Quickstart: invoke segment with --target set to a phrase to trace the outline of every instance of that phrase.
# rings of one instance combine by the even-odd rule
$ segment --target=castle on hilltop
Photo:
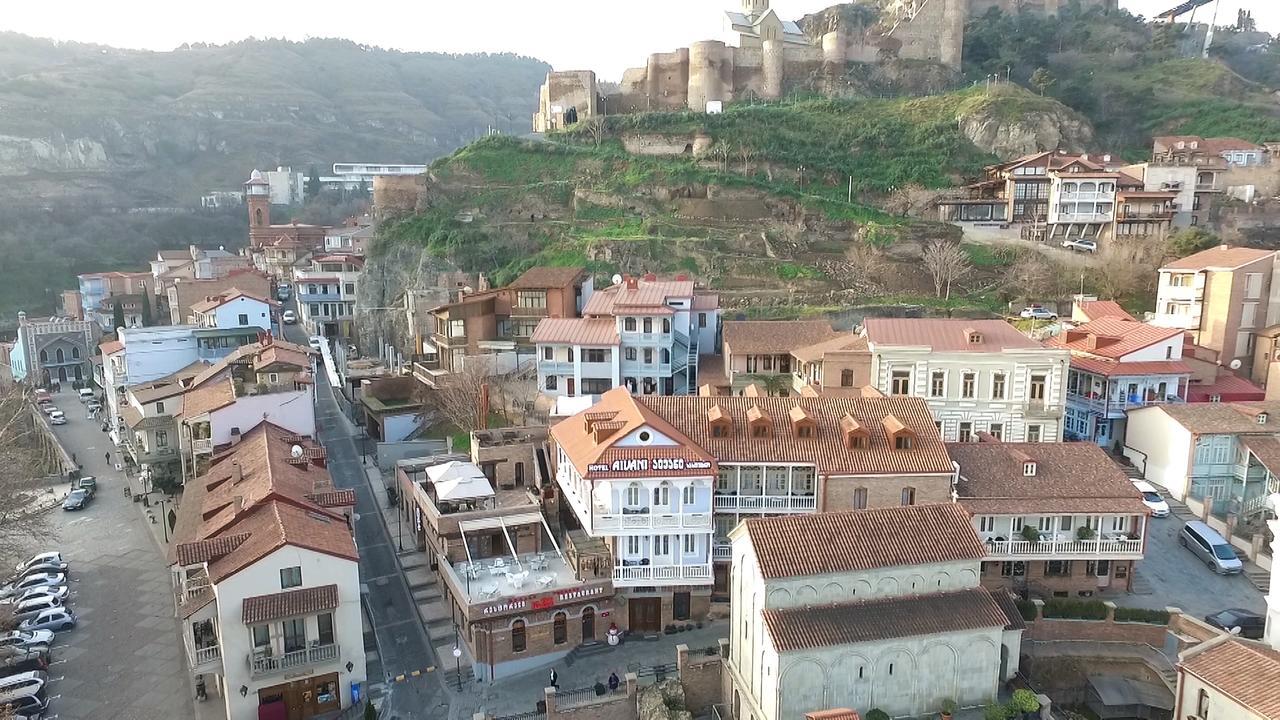
[[[538,108],[532,119],[535,133],[563,127],[566,113],[572,108],[579,120],[601,114],[690,109],[701,113],[721,103],[748,98],[778,99],[797,86],[822,91],[827,87],[839,87],[849,62],[871,63],[898,58],[931,61],[960,70],[965,22],[970,15],[980,15],[995,6],[1009,12],[1031,11],[1053,14],[1068,0],[879,0],[880,21],[869,27],[838,28],[814,38],[806,34],[795,21],[782,20],[765,0],[741,0],[740,10],[724,13],[725,39],[700,41],[668,53],[650,54],[644,67],[625,70],[618,92],[602,96],[593,71],[552,71],[540,89]],[[1118,0],[1084,0],[1083,4],[1115,9]]]

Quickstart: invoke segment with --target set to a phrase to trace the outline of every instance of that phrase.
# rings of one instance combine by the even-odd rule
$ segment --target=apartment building
[[[1270,644],[1248,640],[1225,634],[1189,648],[1179,655],[1173,717],[1199,720],[1266,720],[1280,716],[1280,701],[1274,691],[1274,679],[1280,676],[1280,651],[1273,640]]]
[[[720,327],[719,296],[696,290],[694,282],[683,275],[672,281],[659,281],[653,274],[642,277],[625,276],[616,284],[594,292],[583,308],[582,318],[547,319],[539,323],[531,340],[537,348],[538,385],[544,395],[552,397],[594,396],[615,387],[624,387],[633,393],[647,395],[671,395],[696,393],[700,356],[715,353]]]
[[[1209,350],[1217,364],[1227,367],[1245,377],[1252,376],[1258,334],[1280,315],[1280,299],[1272,298],[1273,276],[1277,269],[1276,251],[1221,245],[1168,263],[1160,268],[1155,313],[1151,321],[1153,325],[1184,331],[1192,344]]]
[[[971,521],[986,550],[980,581],[985,588],[1001,588],[1046,597],[1087,597],[1110,591],[1130,592],[1136,565],[1144,556],[1148,510],[1128,477],[1096,444],[1084,442],[1044,443],[949,443],[947,451],[958,466],[959,477],[956,488],[959,503],[973,515]]]
[[[1261,145],[1233,137],[1206,138],[1198,136],[1158,136],[1153,138],[1152,157],[1159,160],[1191,160],[1202,157],[1220,157],[1233,167],[1241,167],[1263,165],[1268,159],[1266,149]]]
[[[1198,515],[1207,504],[1211,514],[1223,520],[1233,515],[1242,521],[1264,513],[1267,496],[1280,490],[1280,402],[1256,402],[1176,404],[1158,405],[1133,410],[1129,414],[1124,453],[1147,480],[1166,489],[1174,498],[1185,501]]]
[[[840,336],[826,320],[780,322],[776,321],[725,321],[723,323],[722,340],[725,373],[732,393],[737,394],[748,384],[755,384],[775,394],[789,394],[800,369],[792,354],[794,350],[808,347]]]
[[[169,319],[169,323],[176,325],[190,322],[189,318],[193,315],[191,308],[198,303],[204,302],[207,298],[219,296],[234,289],[255,297],[272,297],[273,290],[266,276],[251,269],[238,269],[218,278],[208,279],[197,279],[177,278],[170,281],[163,281],[157,288],[158,293],[162,291],[163,303]]]
[[[329,254],[310,258],[310,268],[296,270],[293,275],[301,324],[308,334],[329,337],[354,337],[353,325],[358,287],[365,260],[360,256],[348,254]]]
[[[256,328],[270,333],[275,326],[273,319],[273,311],[280,306],[265,296],[254,295],[233,287],[223,293],[209,297],[191,306],[191,316],[188,321],[199,328]]]
[[[1046,344],[1070,351],[1064,419],[1064,437],[1073,440],[1088,440],[1106,448],[1118,447],[1124,442],[1126,415],[1129,410],[1154,404],[1186,402],[1193,370],[1182,360],[1183,332],[1175,328],[1164,328],[1115,317],[1104,317],[1074,327],[1049,340]]]
[[[1027,337],[1002,320],[926,319],[888,319],[868,318],[862,330],[871,351],[871,384],[886,395],[925,397],[942,437],[948,441],[970,442],[982,431],[1004,441],[1056,442],[1062,439],[1066,380],[1070,354],[1066,349],[1049,347]]]
[[[187,384],[178,418],[183,477],[189,479],[202,473],[220,449],[236,443],[246,429],[266,420],[297,435],[312,436],[316,434],[312,361],[309,349],[268,338],[264,342],[242,347],[204,370]]]
[[[186,485],[169,551],[176,612],[190,670],[207,687],[211,702],[223,702],[228,720],[250,720],[263,717],[309,718],[329,715],[351,705],[366,681],[358,554],[349,519],[356,500],[352,491],[336,489],[326,468],[323,447],[262,419],[245,429],[237,444],[219,453],[204,473]]]
[[[121,439],[124,450],[141,472],[150,477],[153,484],[164,485],[174,481],[181,482],[181,460],[179,452],[179,432],[176,418],[182,407],[182,395],[186,390],[186,384],[208,367],[204,362],[197,362],[170,375],[148,382],[127,387],[119,410],[122,426]]]
[[[114,272],[107,272],[82,274],[77,276],[81,305],[80,317],[86,319],[96,316],[100,307],[112,297],[131,295],[139,296],[150,292],[154,285],[154,279],[149,272]]]
[[[376,236],[376,225],[366,217],[356,221],[356,224],[329,229],[325,234],[323,251],[327,254],[351,254],[363,257],[367,255]]]
[[[1147,191],[1174,192],[1174,197],[1168,205],[1172,212],[1171,225],[1175,228],[1207,225],[1218,198],[1226,189],[1225,176],[1229,168],[1227,161],[1217,155],[1196,155],[1192,156],[1157,156],[1148,162],[1132,166],[1135,172],[1140,170]]]
[[[949,502],[953,469],[923,401],[913,398],[762,397],[741,396],[633,396],[621,387],[605,393],[597,404],[551,427],[557,486],[586,535],[601,542],[611,558],[613,581],[627,605],[627,627],[645,632],[706,614],[712,592],[728,595],[729,587],[727,536],[744,517]]]
[[[107,415],[112,441],[119,446],[125,442],[124,420],[122,412],[126,388],[151,382],[170,375],[198,361],[197,345],[190,326],[179,325],[147,328],[123,328],[118,331],[118,340],[101,343],[103,370],[102,388],[106,397]]]
[[[986,552],[962,506],[944,504],[749,520],[732,533],[734,580],[730,613],[729,657],[725,663],[732,717],[755,720],[790,720],[827,708],[879,709],[892,717],[925,717],[939,712],[947,700],[965,708],[995,702],[1005,682],[1017,674],[1024,623],[1007,594],[982,589],[979,574]]]
[[[534,266],[503,288],[489,290],[483,275],[476,291],[463,287],[455,301],[431,309],[424,319],[430,324],[422,338],[424,358],[420,363],[425,376],[437,376],[462,370],[466,356],[485,355],[513,355],[517,365],[520,357],[532,355],[534,348],[532,337],[539,323],[545,318],[577,318],[593,293],[593,280],[584,268]]]
[[[94,343],[99,334],[93,322],[83,320],[53,319],[42,321],[29,320],[25,312],[19,312],[17,334],[9,353],[10,373],[14,379],[45,387],[51,383],[72,383],[93,378],[92,363]]]

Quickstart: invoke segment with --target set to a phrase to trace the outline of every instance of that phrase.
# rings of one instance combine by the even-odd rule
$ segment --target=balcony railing
[[[197,454],[208,454],[212,452],[213,448],[213,442],[212,438],[205,438],[201,439],[193,439],[191,442],[193,452]]]
[[[1118,216],[1118,220],[1155,220],[1170,219],[1173,215],[1173,211],[1169,210],[1161,210],[1157,211],[1153,210],[1151,211],[1122,211]]]
[[[616,586],[625,586],[667,584],[707,584],[713,575],[709,564],[695,564],[693,565],[648,565],[614,566],[613,580]]]
[[[1196,183],[1195,187],[1195,191],[1200,192],[1214,192],[1220,190],[1215,183]]]
[[[1091,223],[1098,222],[1110,222],[1113,218],[1114,214],[1110,212],[1102,213],[1081,213],[1059,212],[1056,216],[1056,222],[1087,222]]]
[[[732,550],[731,545],[724,543],[718,543],[713,546],[713,560],[718,561],[730,561],[732,557]]]
[[[813,512],[816,508],[816,495],[784,495],[780,496],[766,495],[751,495],[717,494],[714,497],[714,507],[715,511],[777,512],[781,513],[796,512]]]
[[[546,307],[529,307],[513,306],[510,310],[510,316],[515,317],[542,317],[547,315],[548,311]]]
[[[686,513],[634,513],[618,514],[612,513],[596,514],[592,522],[592,531],[605,530],[639,530],[662,529],[709,529],[712,525],[712,514],[705,512],[690,512]]]
[[[252,676],[256,678],[282,673],[291,669],[324,662],[336,660],[339,654],[339,645],[335,644],[316,645],[302,650],[293,651],[277,657],[249,654],[248,659]]]
[[[671,333],[654,332],[623,332],[623,339],[626,344],[672,345],[672,337]]]
[[[1027,415],[1036,416],[1054,416],[1062,413],[1062,407],[1054,403],[1048,403],[1042,400],[1030,400],[1025,403],[1024,410]]]
[[[1068,191],[1064,190],[1059,193],[1058,198],[1060,202],[1112,202],[1115,196],[1114,192],[1084,191]]]
[[[540,360],[538,363],[538,369],[541,374],[546,375],[570,376],[574,374],[574,363],[566,361],[552,361]]]
[[[1154,405],[1184,403],[1185,399],[1175,395],[1156,396],[1148,397],[1143,394],[1114,396],[1110,398],[1096,398],[1072,393],[1068,393],[1068,400],[1073,403],[1098,412],[1116,412],[1121,413],[1127,410]]]
[[[986,540],[987,558],[1058,556],[1062,556],[1085,558],[1098,556],[1141,555],[1143,542],[1141,539],[1108,539],[1099,538],[1087,540],[1042,540],[1033,542],[1026,540]]]

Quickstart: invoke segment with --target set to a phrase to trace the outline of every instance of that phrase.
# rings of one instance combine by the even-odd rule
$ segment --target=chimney
[[[647,282],[653,282],[657,280],[656,274],[650,272],[645,274],[642,278]]]
[[[638,279],[629,275],[624,278],[627,290],[634,290],[638,289]]]
[[[232,460],[232,480],[233,484],[240,483],[243,479],[243,474],[241,466],[237,460]]]
[[[487,292],[490,288],[490,281],[484,273],[479,273],[477,280],[477,292]]]
[[[239,427],[232,427],[230,431],[230,441],[231,445],[235,445],[239,443],[241,439],[241,432]]]

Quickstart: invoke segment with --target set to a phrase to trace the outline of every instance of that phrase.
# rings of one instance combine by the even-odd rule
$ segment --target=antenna
[[[291,456],[296,459],[303,457],[304,452],[303,448],[299,445],[294,444],[291,449]]]
[[[613,285],[620,285],[623,279],[620,274],[614,274],[611,279]]]
[[[1233,359],[1229,364],[1230,369],[1234,370],[1238,370],[1242,365],[1242,361],[1239,359]]]

